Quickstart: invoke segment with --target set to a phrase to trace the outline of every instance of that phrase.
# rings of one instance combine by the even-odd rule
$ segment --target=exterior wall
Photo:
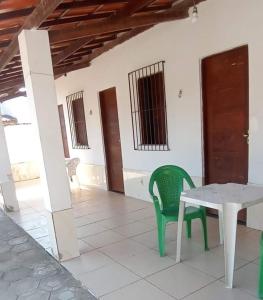
[[[102,165],[94,165],[86,163],[81,162],[77,168],[77,174],[80,185],[83,187],[91,185],[102,189],[107,190],[107,181],[105,171],[105,167]]]
[[[1,104],[1,112],[2,114],[6,114],[14,116],[18,121],[18,123],[31,123],[31,119],[32,119],[30,107],[28,103],[28,99],[25,97],[19,97],[6,101]]]
[[[5,134],[7,142],[8,149],[14,181],[20,181],[31,180],[40,177],[39,168],[37,160],[37,155],[38,151],[35,143],[32,125],[28,124],[29,125],[17,125],[5,126]]]
[[[119,118],[126,194],[148,200],[147,185],[150,172],[160,165],[167,164],[177,164],[186,169],[196,180],[200,185],[203,175],[202,144],[202,112],[200,62],[206,56],[246,44],[249,46],[250,114],[249,176],[249,181],[255,184],[263,184],[263,142],[262,138],[263,130],[263,108],[262,104],[263,92],[262,86],[263,70],[263,41],[261,37],[263,22],[261,15],[263,8],[263,2],[259,0],[209,0],[198,5],[200,18],[194,25],[189,19],[161,24],[121,45],[101,56],[92,63],[91,67],[70,73],[65,77],[59,78],[56,82],[59,103],[64,105],[66,123],[68,128],[67,112],[65,100],[67,95],[80,90],[84,90],[84,97],[87,127],[90,150],[76,150],[70,149],[71,156],[80,157],[83,164],[98,165],[103,175],[105,165],[98,96],[99,91],[115,86],[117,90]],[[146,152],[133,150],[132,125],[130,113],[129,91],[127,74],[131,71],[160,60],[165,60],[165,74],[167,101],[168,127],[169,141],[171,151],[165,152]],[[263,228],[262,218],[254,220],[255,211],[263,211],[263,206],[250,209],[248,215],[248,226]],[[181,88],[183,92],[183,97],[179,99],[178,94]],[[104,181],[100,186],[105,187]],[[69,127],[68,134],[70,143]]]
[[[9,126],[5,126],[5,133],[11,165],[14,181],[21,181],[34,179],[39,177],[39,169],[37,161],[37,151],[36,143],[34,139],[33,129],[31,123],[31,113],[27,98],[23,97],[19,97],[5,102],[1,104],[1,110],[2,114],[7,114],[17,118],[19,125]]]
[[[35,161],[25,161],[27,162],[23,162],[12,164],[11,165],[12,173],[14,181],[17,182],[31,180],[36,179],[40,177],[39,166],[37,162]]]

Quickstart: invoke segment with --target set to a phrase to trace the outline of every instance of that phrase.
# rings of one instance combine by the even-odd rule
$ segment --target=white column
[[[4,127],[2,123],[1,112],[0,115],[0,186],[3,198],[4,204],[4,209],[9,212],[12,211],[18,211],[19,207],[17,198],[16,194],[15,185],[13,179],[10,162],[8,150],[5,136]]]
[[[23,71],[27,94],[32,107],[33,118],[40,147],[40,169],[45,205],[49,213],[49,230],[53,252],[60,260],[65,260],[79,256],[79,250],[74,221],[73,212],[71,204],[71,197],[69,184],[66,171],[58,113],[56,93],[53,72],[48,34],[48,32],[43,30],[24,30],[19,36],[19,45]]]

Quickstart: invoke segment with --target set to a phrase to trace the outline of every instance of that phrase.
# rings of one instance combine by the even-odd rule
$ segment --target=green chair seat
[[[190,207],[186,207],[185,212],[184,219],[186,220],[190,218],[199,218],[200,216],[200,208],[189,206]],[[178,222],[178,209],[174,209],[172,210],[164,210],[160,213],[165,216],[174,217],[176,222],[177,220]]]
[[[166,224],[170,222],[177,222],[178,220],[179,207],[180,197],[183,190],[184,181],[188,184],[190,188],[194,188],[195,186],[192,180],[186,171],[177,166],[167,165],[159,168],[154,171],[151,176],[149,186],[149,192],[153,200],[155,208],[157,222],[159,247],[160,256],[165,256],[165,234]],[[205,207],[194,207],[190,206],[185,208],[185,214],[184,219],[187,223],[187,234],[188,238],[191,238],[191,221],[194,219],[200,219],[203,227],[205,250],[208,250],[207,237],[206,212]],[[154,193],[154,186],[156,185],[159,194],[158,198]]]

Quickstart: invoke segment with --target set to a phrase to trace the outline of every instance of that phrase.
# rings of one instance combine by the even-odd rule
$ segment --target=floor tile
[[[174,298],[173,298],[152,285],[146,281],[145,280],[141,280],[137,282],[136,282],[107,295],[102,297],[101,299],[104,300],[135,300],[133,299],[140,300],[174,300]]]
[[[155,227],[153,228],[157,227],[156,218],[155,216],[151,217],[150,217],[142,219],[139,221],[141,222],[152,225],[153,226]]]
[[[81,227],[95,222],[95,221],[92,217],[92,216],[87,215],[89,216],[76,217],[74,218],[74,222],[77,227]]]
[[[157,230],[152,230],[145,233],[131,237],[131,239],[143,244],[148,247],[157,249],[158,247],[158,235]],[[166,244],[172,241],[176,241],[176,230],[175,226],[167,226],[166,234],[165,238],[166,240]]]
[[[208,252],[204,252],[200,255],[198,255],[188,259],[183,260],[184,263],[204,272],[217,278],[223,277],[225,273],[224,262],[224,256],[219,255],[215,253],[212,251],[206,251]],[[248,261],[242,259],[236,256],[235,259],[235,268],[238,268],[248,263]]]
[[[134,212],[130,213],[128,218],[131,220],[137,221],[139,220],[143,220],[143,219],[155,216],[155,213],[153,205],[151,206],[153,207],[150,207],[144,208]]]
[[[208,242],[209,248],[213,248],[218,246],[220,245],[219,234],[218,226],[210,226],[210,228],[208,224],[207,229],[208,227]],[[197,242],[202,242],[203,240],[203,233],[200,227],[201,226],[196,226],[197,228],[192,234],[192,239],[196,241]],[[198,225],[197,222],[196,225]]]
[[[75,222],[77,227],[81,257],[63,263],[75,276],[80,277],[93,287],[104,300],[119,299],[155,299],[166,300],[183,298],[193,300],[215,300],[254,299],[256,292],[260,232],[244,226],[238,225],[237,230],[237,246],[236,253],[238,269],[235,273],[235,283],[238,288],[231,290],[225,289],[222,281],[224,272],[223,249],[219,244],[218,219],[207,217],[208,231],[209,252],[204,252],[203,245],[203,234],[199,219],[192,222],[192,239],[188,240],[185,236],[185,227],[183,231],[182,254],[183,263],[175,265],[177,229],[177,223],[168,223],[166,230],[166,257],[160,259],[158,251],[158,240],[155,213],[152,202],[146,202],[119,194],[91,188],[83,190],[73,189],[72,194]],[[13,219],[30,233],[36,237],[38,242],[50,252],[50,245],[49,238],[46,232],[45,210],[41,196],[41,191],[38,181],[21,184],[18,190],[21,212],[12,214]],[[221,281],[213,283],[219,276]],[[139,278],[135,275],[142,277],[147,279]],[[150,284],[147,280],[151,280]]]
[[[47,227],[42,227],[38,228],[26,231],[32,236],[32,237],[36,239],[44,237],[49,235],[49,233]]]
[[[120,215],[118,216],[117,216],[104,220],[98,222],[99,224],[108,229],[113,229],[117,227],[131,223],[135,222],[133,220],[129,220],[126,215]]]
[[[181,263],[165,270],[159,272],[147,278],[147,280],[162,290],[179,299],[184,297],[207,285],[216,279],[214,278]]]
[[[92,272],[85,273],[78,276],[78,279],[82,281],[83,284],[93,292],[95,296],[99,297],[106,294],[116,290],[132,283],[140,279],[140,278],[128,270],[117,263],[114,263],[103,267]]]
[[[96,223],[92,223],[94,224],[90,224],[77,228],[77,236],[82,239],[88,236],[99,233],[107,230],[102,226]]]
[[[111,259],[103,254],[96,251],[91,251],[81,255],[80,257],[76,258],[73,259],[62,263],[74,276],[94,270],[102,267],[113,262]]]
[[[140,252],[144,252],[148,249],[146,247],[134,241],[127,239],[122,241],[100,248],[100,251],[111,257],[115,260],[118,260],[124,257],[129,256],[133,256]]]
[[[80,299],[80,294],[82,299],[95,299],[86,289],[82,288],[81,283],[77,280],[73,278],[70,272],[66,271],[57,260],[53,258],[45,251],[28,235],[0,210],[0,253],[0,300],[26,300],[69,299]],[[65,291],[70,292],[65,294]]]
[[[123,265],[134,272],[135,273],[142,277],[148,276],[159,271],[169,267],[175,264],[175,260],[172,259],[168,257],[160,257],[158,252],[150,249],[145,250],[147,251],[135,253],[134,255],[130,256],[124,256],[117,259],[116,260]]]
[[[238,255],[240,257],[249,261],[252,261],[259,257],[259,240],[257,241],[250,239],[243,239],[243,237],[237,239],[236,248],[236,255]]]
[[[199,243],[195,241],[192,239],[183,239],[182,241],[181,252],[181,256],[182,260],[188,260],[194,257],[196,257],[202,254],[206,254],[207,253],[204,249],[204,247],[203,243]],[[177,242],[176,241],[166,242],[166,255],[174,259],[176,259]],[[159,251],[159,247],[155,247],[156,251]]]
[[[107,230],[107,231],[102,232],[95,235],[91,235],[83,239],[85,241],[95,248],[103,247],[104,246],[115,243],[124,239],[125,239],[125,237],[111,230]]]
[[[222,282],[217,281],[209,285],[208,286],[197,291],[191,295],[183,299],[186,300],[223,300],[221,299],[228,300],[253,300],[257,299],[235,288],[231,289],[227,289]]]
[[[40,216],[40,217],[34,220],[25,222],[22,222],[20,225],[23,229],[27,231],[30,230],[45,226],[47,226],[47,220],[44,216]]]
[[[148,231],[151,231],[154,227],[151,225],[140,222],[135,222],[126,225],[115,228],[114,231],[115,231],[127,237],[131,237]]]
[[[258,278],[259,268],[256,264],[250,263],[236,271],[234,274],[234,285],[235,287],[247,292],[253,296],[257,297],[258,282]]]
[[[41,214],[36,212],[37,213],[31,214],[21,215],[11,216],[12,219],[18,224],[19,224],[29,221],[33,220],[38,219],[41,217]]]
[[[82,254],[90,251],[94,249],[94,247],[93,247],[86,242],[82,240],[78,240],[80,254]]]
[[[51,247],[50,239],[49,236],[45,236],[43,237],[34,239],[40,244],[40,245],[46,249]]]

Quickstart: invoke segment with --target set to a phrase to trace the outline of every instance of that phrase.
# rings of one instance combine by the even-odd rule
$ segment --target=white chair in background
[[[65,160],[66,164],[67,171],[70,183],[76,183],[77,187],[81,186],[80,185],[77,174],[77,168],[80,162],[80,159],[78,158],[70,158]]]

